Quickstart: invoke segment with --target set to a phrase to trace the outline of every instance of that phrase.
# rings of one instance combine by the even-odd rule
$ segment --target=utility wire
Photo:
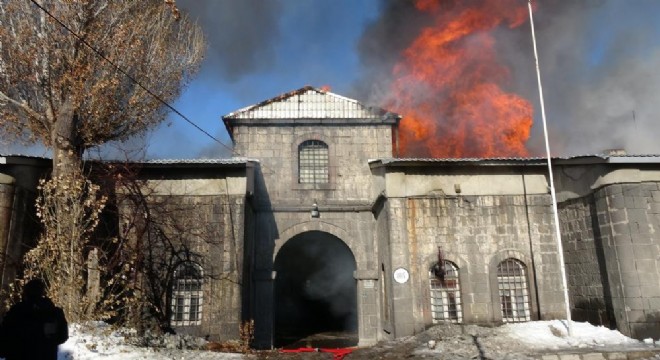
[[[231,147],[227,145],[196,124],[182,113],[167,102],[144,85],[117,65],[75,32],[35,0],[30,1],[38,7],[70,33],[74,36],[83,44],[90,49],[100,57],[111,65],[117,70],[165,106],[211,139],[213,140],[227,149],[233,151]]]

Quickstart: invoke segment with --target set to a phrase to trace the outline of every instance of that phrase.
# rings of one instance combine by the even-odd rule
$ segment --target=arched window
[[[510,258],[499,263],[497,270],[497,275],[499,294],[501,304],[502,318],[504,322],[522,322],[530,320],[530,308],[529,303],[530,301],[528,289],[528,282],[525,264],[516,259]]]
[[[437,263],[429,270],[430,282],[430,292],[432,317],[434,323],[445,322],[462,323],[462,307],[460,291],[460,285],[457,266],[453,263],[445,260],[443,267],[439,267]]]
[[[178,265],[173,275],[173,279],[171,303],[171,325],[177,326],[201,325],[201,320],[203,299],[202,282],[203,284],[202,272],[202,268],[193,262],[187,261]]]
[[[318,140],[308,140],[301,143],[298,148],[298,163],[299,173],[298,182],[302,184],[324,184],[329,182],[329,174],[328,169],[329,165],[328,146],[326,143]]]

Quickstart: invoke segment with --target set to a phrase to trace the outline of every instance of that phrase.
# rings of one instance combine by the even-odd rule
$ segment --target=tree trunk
[[[53,177],[64,175],[72,175],[81,171],[82,165],[82,155],[84,150],[77,129],[77,117],[69,100],[62,105],[57,114],[51,134],[51,140],[53,151]]]

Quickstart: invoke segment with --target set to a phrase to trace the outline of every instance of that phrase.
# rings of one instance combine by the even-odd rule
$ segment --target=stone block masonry
[[[660,206],[660,188],[657,182],[611,184],[597,189],[590,195],[564,202],[561,206],[562,230],[574,319],[618,328],[622,333],[636,338],[657,337],[660,332],[660,310],[657,305],[660,301],[660,268],[657,263],[660,250],[660,226],[658,210]]]
[[[388,199],[392,213],[390,235],[393,268],[406,267],[410,272],[410,284],[394,287],[395,308],[400,310],[395,315],[399,329],[396,336],[401,336],[403,332],[421,329],[433,323],[429,285],[429,270],[437,260],[438,246],[443,250],[446,260],[453,262],[459,270],[463,319],[464,323],[499,323],[503,322],[497,279],[497,265],[508,258],[514,258],[522,262],[527,270],[528,302],[531,319],[548,319],[561,318],[563,300],[556,246],[552,232],[552,211],[546,195],[504,195],[492,196],[419,197],[404,199]]]

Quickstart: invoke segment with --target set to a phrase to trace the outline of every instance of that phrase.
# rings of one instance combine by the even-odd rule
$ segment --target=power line
[[[165,106],[204,134],[227,149],[233,151],[231,147],[227,145],[196,124],[182,113],[167,102],[144,85],[117,65],[75,32],[35,0],[30,1],[38,7],[80,41],[84,45],[90,49],[100,57],[111,65],[117,70]]]

